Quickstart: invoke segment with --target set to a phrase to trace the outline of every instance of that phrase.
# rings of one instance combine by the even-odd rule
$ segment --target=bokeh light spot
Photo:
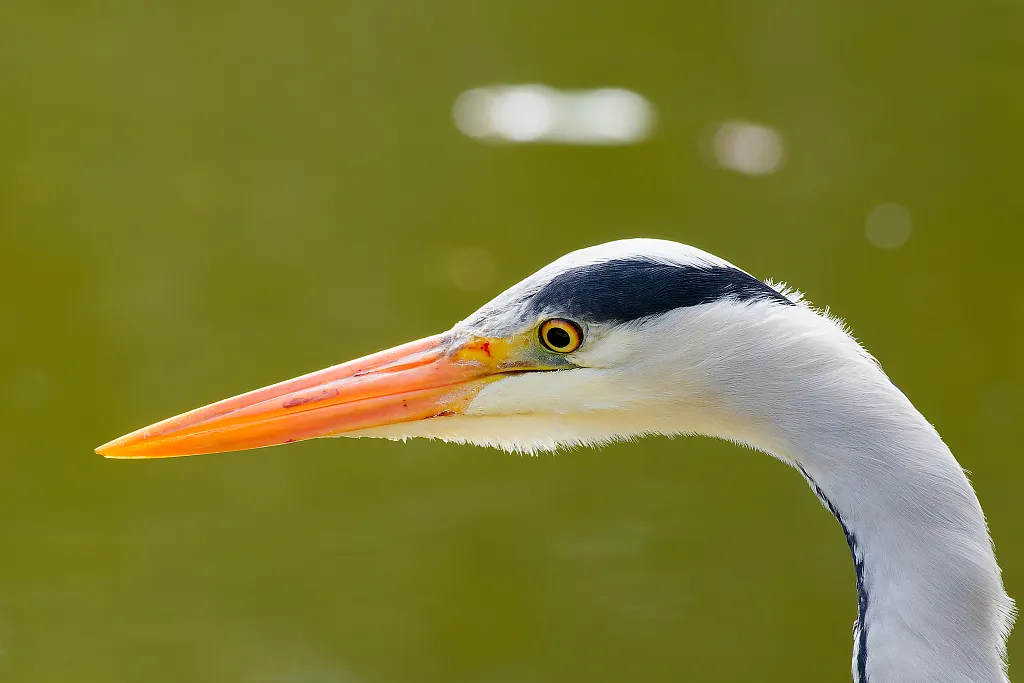
[[[865,224],[865,233],[869,241],[875,246],[881,249],[888,250],[896,249],[902,246],[908,241],[912,227],[910,211],[898,203],[884,203],[876,206],[868,213]]]
[[[736,120],[719,123],[711,132],[709,149],[710,157],[709,162],[718,167],[749,175],[764,175],[776,172],[781,168],[785,159],[785,144],[780,132],[766,125]]]
[[[561,91],[541,85],[503,85],[466,91],[457,98],[452,112],[456,126],[464,134],[475,139],[521,143],[530,142],[544,142],[574,145],[620,145],[637,143],[649,137],[653,128],[653,108],[647,100],[635,92],[617,88],[575,91]]]
[[[479,247],[473,246],[460,246],[452,249],[447,256],[447,269],[450,282],[458,289],[465,291],[479,291],[489,286],[493,280],[495,273],[495,263],[489,252]]]

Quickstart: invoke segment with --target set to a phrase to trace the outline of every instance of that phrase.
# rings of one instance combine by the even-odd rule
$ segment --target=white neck
[[[857,572],[859,617],[854,657],[854,680],[876,683],[944,682],[1003,683],[1004,640],[1009,609],[980,505],[966,477],[945,444],[902,395],[894,389],[875,396],[870,406],[836,395],[827,404],[822,396],[815,410],[806,405],[803,426],[815,425],[819,428],[782,437],[776,444],[763,444],[800,467],[815,491],[842,524],[852,551]],[[873,424],[875,429],[837,430],[837,419],[848,420],[861,410],[859,425]]]
[[[1005,683],[1005,643],[1012,617],[1012,603],[1005,593],[980,504],[964,472],[934,429],[873,362],[837,325],[807,309],[783,310],[761,330],[761,342],[776,332],[776,344],[759,345],[756,360],[748,351],[749,340],[732,338],[731,358],[750,358],[742,378],[723,376],[719,367],[714,382],[744,381],[749,389],[726,410],[758,428],[723,435],[743,440],[796,466],[843,527],[854,556],[858,585],[859,623],[855,633],[853,672],[857,683]]]
[[[701,433],[749,444],[797,467],[840,521],[854,550],[862,615],[853,665],[856,683],[1008,683],[1004,671],[1005,640],[1012,621],[1012,601],[1005,595],[981,507],[964,473],[934,429],[837,322],[804,306],[724,303],[680,309],[639,326],[621,326],[607,332],[615,342],[602,343],[600,330],[594,331],[593,351],[578,358],[583,368],[563,373],[524,373],[487,386],[461,416],[400,424],[351,434],[395,438],[425,436],[527,452],[598,443],[650,434]]]

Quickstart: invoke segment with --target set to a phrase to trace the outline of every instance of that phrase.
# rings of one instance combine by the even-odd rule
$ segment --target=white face
[[[459,415],[386,426],[351,433],[344,436],[400,439],[422,437],[501,448],[510,451],[530,453],[564,447],[592,445],[649,435],[707,432],[709,425],[723,423],[720,406],[708,390],[705,374],[684,358],[694,347],[680,339],[681,330],[700,319],[684,309],[639,322],[598,325],[581,323],[586,335],[579,349],[558,359],[568,365],[566,369],[509,374],[483,388]],[[527,352],[532,357],[546,353],[535,334],[539,320],[520,327],[520,338],[534,337],[537,348]],[[460,336],[468,333],[458,326],[451,332]]]
[[[741,440],[746,436],[733,408],[723,404],[721,365],[714,360],[728,354],[738,329],[735,322],[749,320],[745,305],[729,301],[710,305],[674,309],[664,313],[621,322],[597,322],[578,317],[554,300],[538,310],[532,297],[558,275],[591,264],[639,255],[652,261],[675,265],[734,267],[716,257],[685,245],[657,240],[624,240],[568,254],[500,295],[453,328],[450,334],[456,341],[476,337],[516,340],[513,353],[528,357],[533,365],[552,370],[507,375],[483,388],[460,414],[352,432],[344,436],[402,439],[417,436],[503,448],[510,451],[527,452],[593,444],[654,434],[713,433]],[[576,351],[560,356],[543,348],[536,332],[545,319],[568,318],[584,331],[584,341]]]

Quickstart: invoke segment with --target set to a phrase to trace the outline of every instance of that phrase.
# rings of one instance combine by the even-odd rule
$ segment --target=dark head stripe
[[[735,268],[717,265],[672,265],[641,258],[611,260],[571,269],[557,275],[530,299],[528,306],[535,313],[555,312],[593,322],[622,322],[665,313],[673,309],[709,303],[728,298],[740,301],[763,300],[791,306],[791,301],[763,282]]]

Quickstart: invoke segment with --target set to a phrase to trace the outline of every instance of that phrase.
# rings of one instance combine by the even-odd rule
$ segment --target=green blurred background
[[[6,0],[0,11],[0,679],[28,683],[293,683],[848,680],[855,583],[841,531],[794,473],[768,457],[707,439],[660,440],[533,459],[437,443],[318,441],[249,453],[153,462],[104,462],[91,449],[117,435],[191,407],[448,327],[499,291],[568,250],[627,235],[675,238],[714,252],[761,276],[787,280],[845,318],[971,470],[994,533],[1010,594],[1024,597],[1021,426],[1024,421],[1021,291],[1024,13],[1021,2],[609,1],[311,0],[292,3],[226,0]],[[624,86],[647,96],[659,114],[653,138],[620,147],[485,144],[459,134],[450,115],[458,93],[484,84],[527,82],[570,88]],[[756,177],[711,167],[699,152],[708,127],[738,117],[767,123],[786,141],[786,163],[775,173]],[[886,201],[909,210],[913,232],[900,248],[881,249],[868,240],[867,215]],[[1024,638],[1010,643],[1011,660],[1024,657]]]

